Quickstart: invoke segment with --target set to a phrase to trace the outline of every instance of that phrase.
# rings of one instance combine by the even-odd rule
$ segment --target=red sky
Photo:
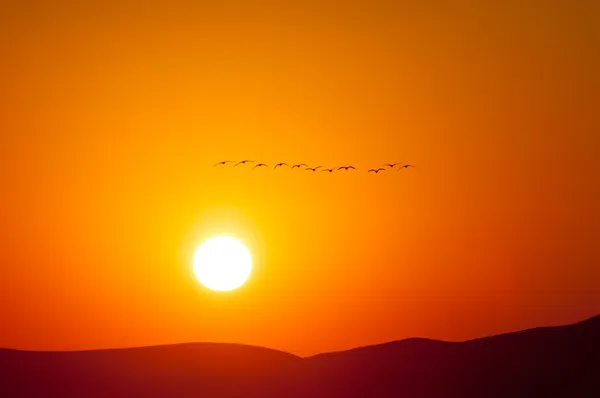
[[[600,77],[600,6],[595,1],[491,2],[426,0],[412,4],[396,2],[219,2],[211,5],[164,2],[76,3],[12,2],[0,13],[2,105],[0,109],[0,346],[27,349],[85,349],[199,341],[221,341],[260,345],[305,355],[415,336],[457,340],[541,325],[567,323],[600,313]],[[254,272],[245,286],[227,294],[202,289],[191,274],[191,258],[199,242],[218,234],[231,234],[248,246],[254,257]],[[255,172],[211,167],[217,160],[245,158],[272,163],[283,161],[328,166],[353,164],[362,170],[347,173]],[[394,161],[412,162],[417,168],[403,173],[366,174],[365,169]]]

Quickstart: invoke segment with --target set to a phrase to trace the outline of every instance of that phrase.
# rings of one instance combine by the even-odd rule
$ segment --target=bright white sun
[[[232,290],[240,286],[246,281],[250,274],[252,266],[252,259],[249,251],[239,240],[225,236],[217,236],[206,241],[199,247],[194,256],[193,265],[194,272],[198,280],[206,287],[214,290],[223,291]]]

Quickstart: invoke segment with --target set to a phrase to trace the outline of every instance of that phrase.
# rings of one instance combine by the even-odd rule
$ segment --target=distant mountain
[[[406,397],[425,398],[478,397],[600,397],[600,316],[573,325],[538,328],[457,343],[423,339],[410,339],[303,358],[279,351],[243,345],[204,343],[108,350],[68,352],[39,352],[0,350],[0,397],[104,397],[204,397],[351,398]]]

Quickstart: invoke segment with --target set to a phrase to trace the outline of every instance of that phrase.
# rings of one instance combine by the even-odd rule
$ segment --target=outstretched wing
[[[235,167],[236,166],[240,164],[252,163],[255,161],[251,160],[243,160],[237,163],[236,163]]]

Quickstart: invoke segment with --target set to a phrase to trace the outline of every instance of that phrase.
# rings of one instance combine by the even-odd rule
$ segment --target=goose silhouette
[[[239,162],[234,165],[234,167],[239,165],[242,164],[251,163],[255,161],[252,160],[243,160]]]
[[[221,161],[213,165],[213,167],[216,166],[221,165],[225,165],[227,163],[232,163],[236,161],[230,161],[226,160],[228,161]]]
[[[387,166],[391,168],[393,168],[397,165],[403,164],[401,163],[403,162],[399,162],[397,163],[391,163],[383,164],[383,166]]]
[[[410,164],[407,164],[400,166],[401,167],[397,170],[399,171],[403,169],[408,169],[409,167],[416,168],[416,166]]]

